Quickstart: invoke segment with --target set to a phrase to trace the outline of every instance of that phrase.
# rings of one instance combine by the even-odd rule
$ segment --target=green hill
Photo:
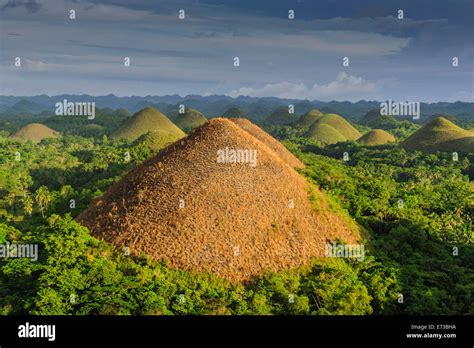
[[[59,133],[46,126],[42,124],[36,123],[31,123],[24,126],[9,137],[19,139],[23,141],[27,141],[30,140],[34,143],[38,143],[42,140],[48,138],[55,137],[59,135]]]
[[[141,136],[149,132],[162,131],[181,138],[185,136],[185,133],[174,124],[162,113],[156,109],[148,107],[139,111],[125,121],[125,123],[110,136],[114,139],[126,138],[131,140],[135,140]]]
[[[229,118],[245,118],[245,116],[239,108],[235,107],[229,107],[222,115],[222,117]]]
[[[168,145],[177,141],[182,138],[181,136],[164,131],[159,130],[157,131],[151,131],[144,134],[134,141],[134,145],[142,143],[154,152],[157,152]]]
[[[361,137],[361,134],[348,122],[342,117],[336,114],[327,114],[321,117],[312,124],[306,134],[307,137],[310,137],[318,141],[324,145],[332,144],[343,141],[351,140],[355,140]]]
[[[380,145],[396,141],[395,137],[391,134],[383,130],[379,129],[375,129],[373,130],[368,132],[358,139],[357,142],[361,143],[368,146]]]
[[[314,109],[305,113],[300,119],[299,124],[303,126],[309,126],[319,119],[325,115],[320,111],[316,109]]]
[[[470,132],[456,125],[443,117],[437,117],[425,125],[402,142],[401,146],[408,150],[418,150],[426,152],[446,151],[447,152],[474,152],[474,135]]]
[[[203,114],[196,110],[191,108],[187,108],[184,114],[179,114],[175,120],[175,125],[186,133],[188,133],[194,129],[202,125],[207,122],[207,118]]]
[[[374,128],[387,129],[391,129],[397,126],[400,122],[394,117],[390,115],[380,115],[380,109],[373,109],[366,113],[366,115],[361,118],[358,123],[366,126]]]
[[[264,121],[268,124],[279,124],[281,125],[294,123],[297,118],[295,114],[290,114],[288,108],[289,107],[281,106],[283,107],[279,107],[270,114]]]

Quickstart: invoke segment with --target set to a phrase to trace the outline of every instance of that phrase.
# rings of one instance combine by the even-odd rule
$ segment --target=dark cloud
[[[2,7],[2,11],[7,11],[5,10],[23,7],[26,9],[28,13],[35,13],[39,11],[41,9],[42,5],[35,0],[22,1],[20,0],[10,0]]]

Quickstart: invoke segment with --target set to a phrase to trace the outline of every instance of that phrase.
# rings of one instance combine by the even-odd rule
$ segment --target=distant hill
[[[269,115],[265,118],[265,123],[271,125],[280,125],[296,123],[294,122],[297,121],[298,117],[294,114],[290,114],[288,108],[288,106],[281,106],[276,109]]]
[[[389,115],[380,115],[380,108],[371,110],[364,115],[357,123],[363,125],[373,128],[379,128],[384,130],[391,129],[397,126],[401,122],[393,116]]]
[[[358,142],[368,146],[380,145],[396,141],[395,137],[391,134],[381,129],[374,129],[365,134],[356,141]]]
[[[222,114],[222,117],[229,118],[244,118],[245,116],[243,113],[239,108],[235,107],[232,107],[228,109]]]
[[[160,131],[169,133],[178,137],[184,137],[185,133],[174,124],[162,113],[158,110],[153,108],[145,108],[136,113],[125,121],[125,123],[110,136],[115,139],[126,138],[131,140],[135,140],[141,136],[149,132]]]
[[[185,113],[179,114],[174,121],[175,125],[186,133],[188,133],[194,129],[202,125],[207,122],[207,118],[200,112],[194,109],[190,108],[186,108]]]
[[[29,140],[34,143],[38,143],[42,140],[48,138],[55,137],[59,135],[59,133],[48,127],[44,125],[37,123],[31,123],[26,125],[20,129],[10,136],[12,138],[19,139],[23,141],[27,141]]]
[[[426,152],[434,152],[438,151],[453,152],[474,152],[474,134],[471,132],[460,127],[443,117],[437,117],[426,124],[409,137],[402,142],[401,146],[408,150],[418,150]]]
[[[355,140],[361,137],[360,132],[356,130],[353,126],[342,117],[336,114],[326,114],[313,123],[306,134],[306,136],[318,141],[324,145],[332,144],[343,141],[351,140]]]
[[[173,143],[182,138],[182,136],[165,131],[159,130],[155,131],[151,131],[146,133],[142,135],[134,141],[134,144],[138,144],[142,143],[149,148],[153,152],[157,152],[172,143]]]
[[[324,116],[324,114],[320,111],[316,109],[314,109],[307,112],[300,118],[299,123],[300,125],[305,126],[309,126],[319,119],[320,118]]]

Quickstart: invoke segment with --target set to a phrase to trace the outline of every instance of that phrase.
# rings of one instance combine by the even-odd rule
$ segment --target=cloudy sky
[[[215,94],[283,97],[326,101],[335,100],[380,100],[385,99],[423,101],[474,101],[474,20],[474,0],[410,0],[406,1],[368,0],[184,0],[160,1],[138,0],[77,1],[69,0],[0,0],[0,95],[52,95],[66,93],[100,95],[115,94],[121,96],[138,95],[195,94],[206,95]],[[22,59],[22,67],[14,67],[15,56]],[[452,67],[452,57],[459,57],[459,67]],[[288,19],[289,9],[295,10],[295,20]],[[404,11],[404,20],[397,19],[399,8]],[[185,10],[185,20],[177,17],[180,9]],[[130,57],[131,67],[124,66],[124,57]],[[240,57],[240,67],[234,67],[234,57]],[[349,57],[349,67],[343,67],[343,57]],[[75,10],[76,19],[69,19],[70,10]]]

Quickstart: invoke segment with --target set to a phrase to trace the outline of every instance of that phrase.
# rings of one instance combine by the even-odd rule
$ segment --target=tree
[[[45,186],[41,186],[36,190],[35,195],[35,200],[39,206],[41,211],[42,216],[44,219],[44,211],[47,207],[52,198],[49,189]]]

